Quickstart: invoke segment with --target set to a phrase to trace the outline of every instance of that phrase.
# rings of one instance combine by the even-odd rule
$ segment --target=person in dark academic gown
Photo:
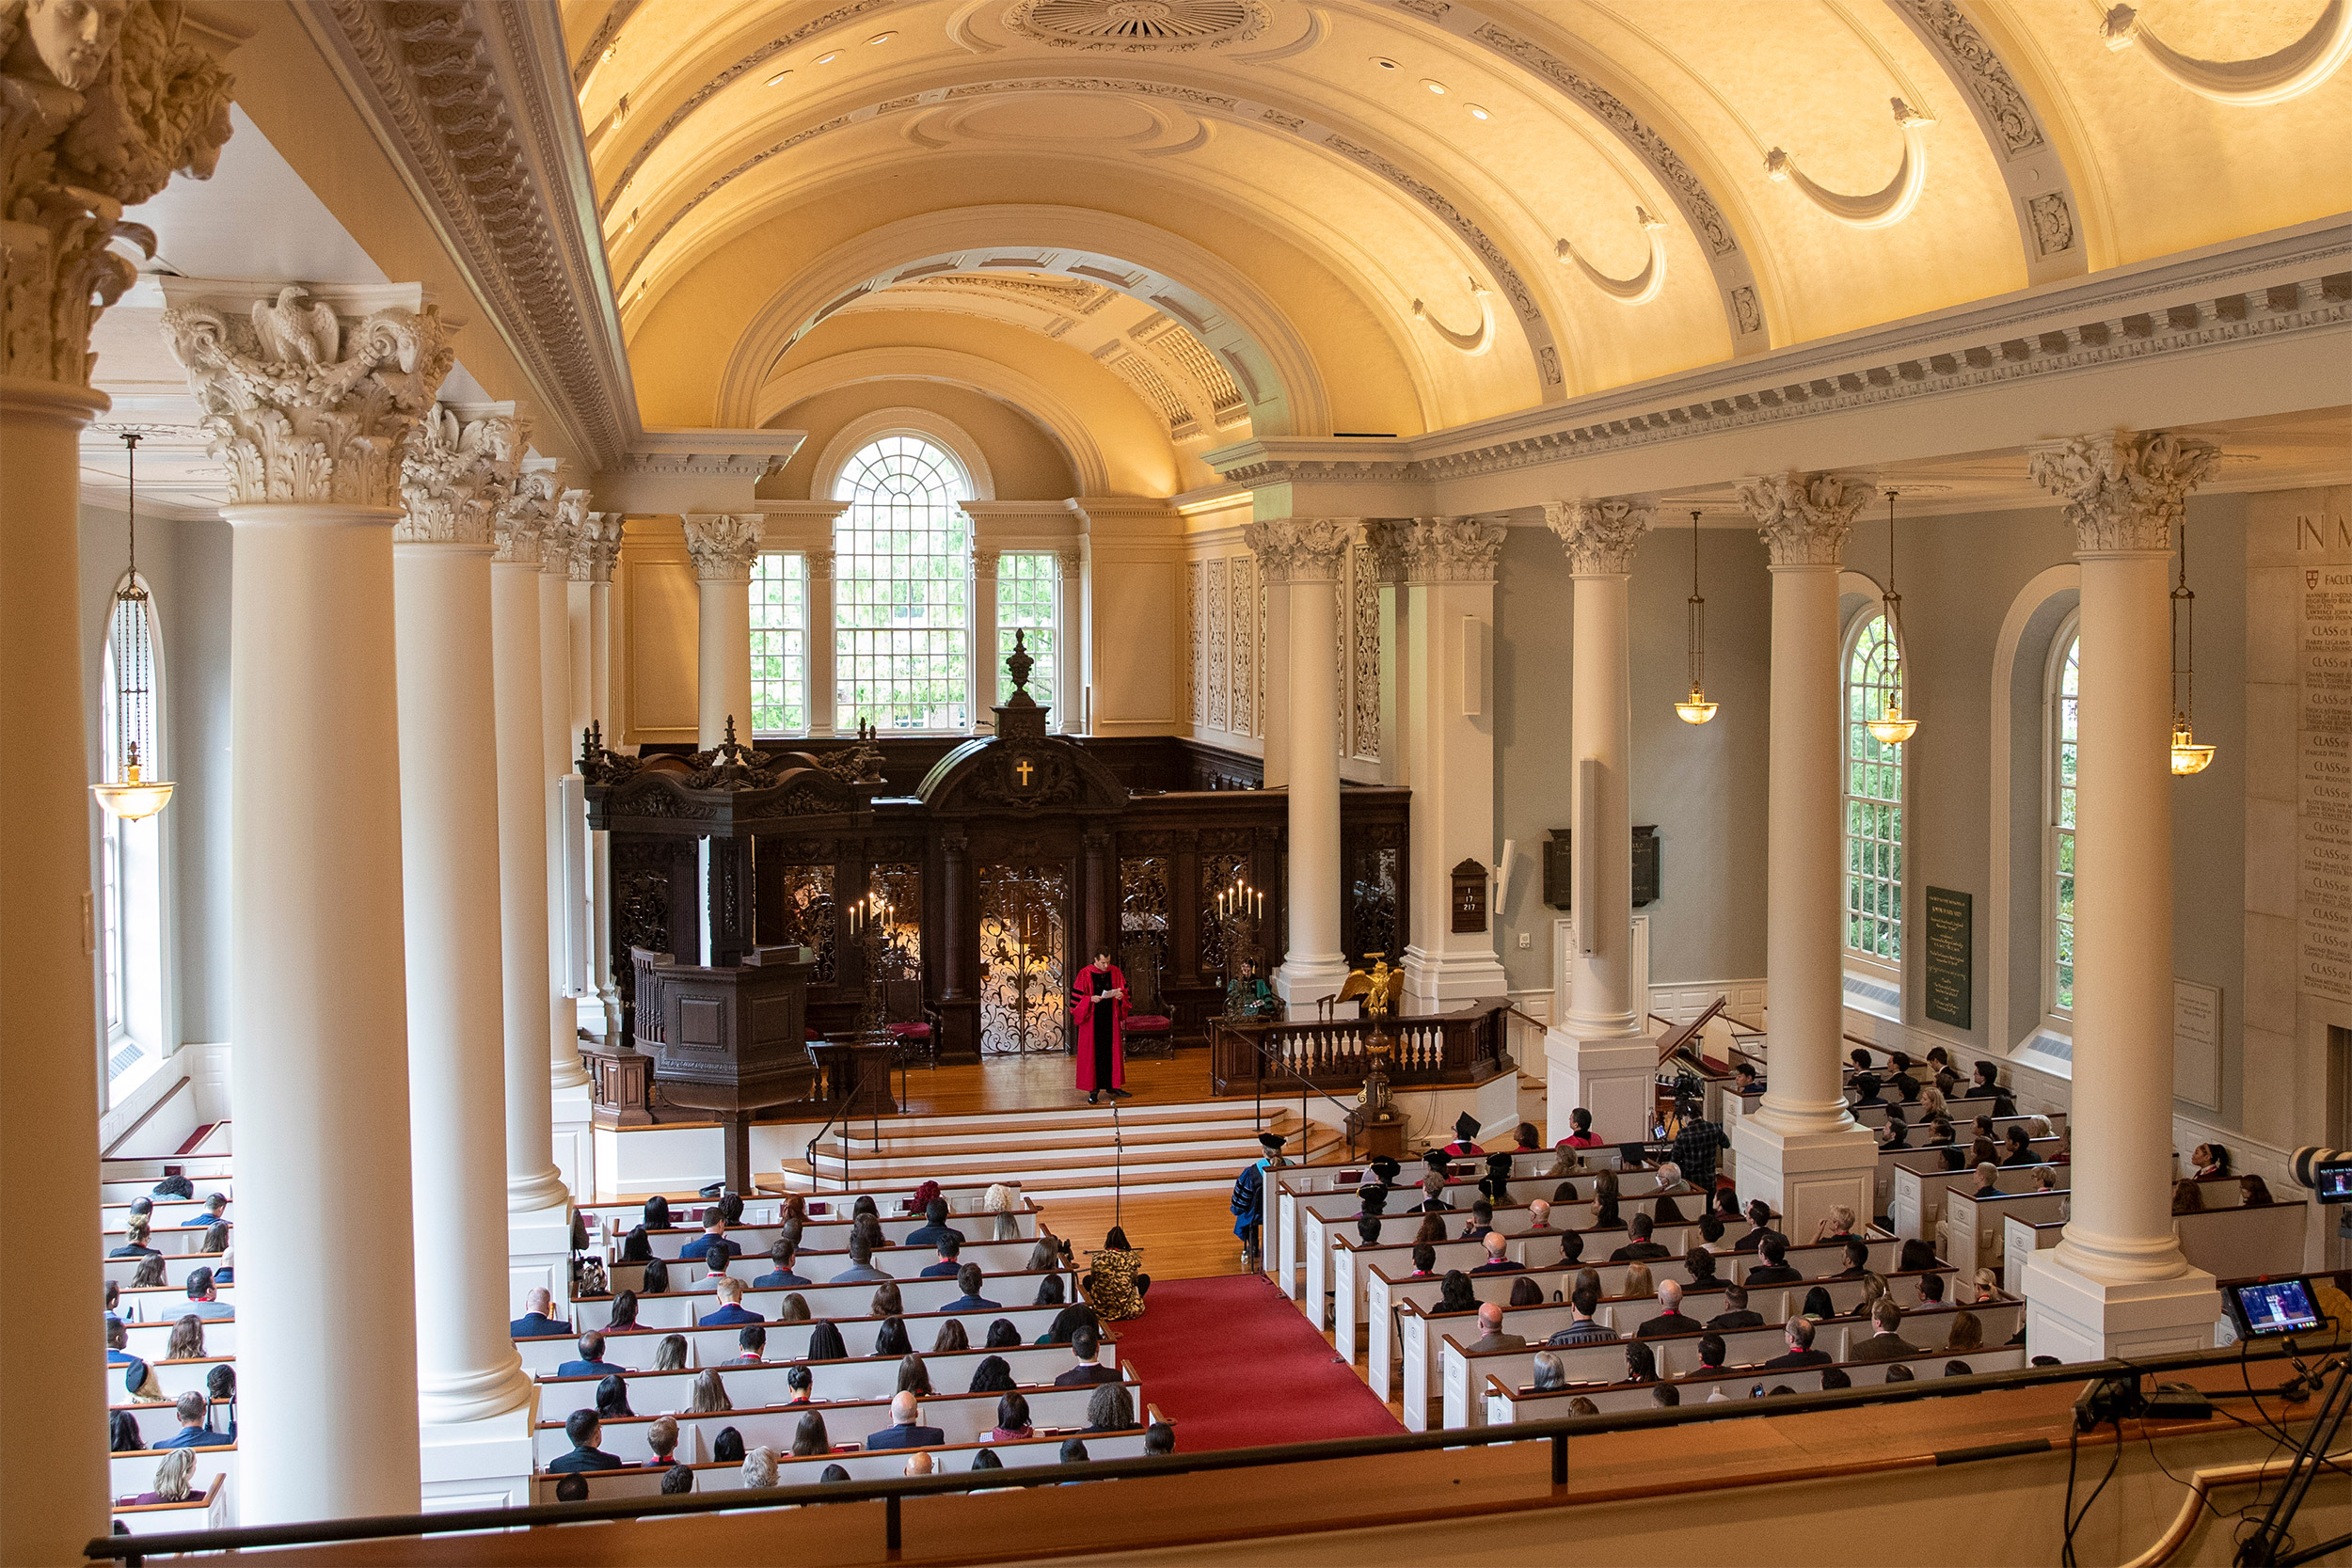
[[[1450,1159],[1473,1159],[1483,1157],[1485,1152],[1475,1141],[1479,1131],[1479,1122],[1473,1115],[1466,1112],[1458,1117],[1454,1126],[1455,1141],[1444,1147],[1442,1152]]]
[[[1266,1172],[1281,1163],[1281,1151],[1287,1141],[1283,1135],[1263,1132],[1257,1136],[1263,1150],[1262,1156],[1244,1168],[1234,1183],[1230,1207],[1234,1218],[1233,1233],[1242,1241],[1244,1267],[1248,1272],[1257,1273],[1261,1266]]]
[[[1073,981],[1073,1014],[1077,1026],[1076,1087],[1086,1091],[1089,1104],[1097,1103],[1099,1094],[1106,1090],[1114,1100],[1131,1098],[1123,1088],[1123,1027],[1132,1007],[1124,974],[1111,963],[1108,953],[1098,953],[1090,965],[1079,972]]]

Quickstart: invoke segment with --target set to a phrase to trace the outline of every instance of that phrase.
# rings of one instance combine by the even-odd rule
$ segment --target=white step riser
[[[1164,1178],[1193,1179],[1220,1174],[1229,1183],[1248,1161],[1245,1157],[1208,1156],[1200,1159],[1124,1167],[1129,1182],[1155,1181]],[[1114,1176],[1114,1162],[1106,1159],[1081,1164],[1027,1170],[1015,1166],[990,1168],[987,1173],[992,1179],[1022,1182],[1097,1178],[1106,1181]],[[848,1163],[846,1168],[858,1181],[889,1183],[902,1181],[911,1188],[928,1177],[937,1179],[937,1167],[860,1160]],[[820,1153],[815,1166],[819,1175],[830,1180],[839,1180],[845,1168],[842,1162]]]
[[[1115,1126],[1129,1135],[1160,1132],[1215,1132],[1230,1136],[1254,1136],[1259,1125],[1295,1119],[1295,1108],[1268,1105],[1263,1119],[1246,1107],[1237,1114],[1190,1117],[1124,1117],[1115,1123],[1109,1118],[1028,1118],[1032,1125],[972,1130],[926,1118],[883,1118],[879,1124],[866,1118],[834,1125],[854,1136],[924,1138],[977,1147],[1012,1140],[1079,1134],[1108,1136]],[[1051,1123],[1046,1129],[1034,1125],[1040,1119]]]
[[[993,1148],[973,1141],[923,1137],[838,1140],[860,1157],[879,1156],[906,1159],[980,1160],[1014,1161],[1110,1147],[1113,1141],[1106,1132],[1098,1136],[1037,1138]],[[1230,1132],[1214,1131],[1198,1135],[1179,1138],[1158,1137],[1146,1144],[1130,1135],[1127,1146],[1131,1153],[1171,1152],[1199,1149],[1248,1151],[1253,1157],[1257,1149],[1254,1132],[1240,1139]]]
[[[921,1114],[924,1125],[964,1135],[979,1134],[1006,1124],[1047,1119],[1077,1125],[1110,1125],[1112,1111],[1107,1102],[1089,1107],[1079,1098],[1068,1105],[978,1113]],[[1152,1103],[1124,1102],[1120,1117],[1131,1125],[1144,1118],[1203,1119],[1254,1121],[1258,1101],[1248,1100],[1219,1099],[1197,1101]],[[1269,1096],[1263,1103],[1269,1116],[1284,1106],[1281,1098]]]

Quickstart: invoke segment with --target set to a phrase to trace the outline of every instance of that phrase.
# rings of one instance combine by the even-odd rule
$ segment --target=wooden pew
[[[199,1253],[207,1231],[203,1228],[194,1227],[161,1227],[151,1229],[146,1244],[168,1258],[181,1258]],[[102,1232],[102,1249],[108,1254],[128,1243],[127,1229],[118,1223],[114,1227]]]
[[[216,1268],[221,1264],[224,1254],[174,1253],[159,1247],[165,1254],[165,1279],[167,1286],[182,1292],[183,1298],[186,1275],[199,1266]],[[143,1259],[136,1257],[104,1259],[103,1278],[127,1289]],[[122,1243],[118,1240],[107,1243],[106,1251]]]
[[[152,1490],[158,1466],[171,1450],[139,1449],[109,1454],[109,1497],[121,1500]],[[224,1476],[233,1481],[237,1449],[232,1446],[195,1449],[196,1461],[191,1479],[191,1493],[208,1493],[214,1477]]]
[[[199,1186],[198,1196],[193,1200],[153,1199],[149,1217],[153,1229],[190,1228],[201,1231],[204,1226],[191,1226],[183,1223],[200,1218],[206,1227],[213,1222],[206,1204],[212,1192],[226,1189]],[[102,1229],[109,1233],[121,1231],[132,1215],[130,1202],[101,1204]],[[232,1200],[220,1218],[233,1225],[235,1221],[235,1206]]]
[[[151,1362],[158,1361],[167,1355],[170,1337],[179,1320],[174,1317],[125,1323],[130,1353]],[[204,1324],[204,1345],[209,1355],[233,1358],[236,1348],[236,1325],[234,1320],[209,1320]]]
[[[923,1355],[935,1389],[942,1395],[965,1393],[980,1363],[993,1354],[1006,1359],[1014,1381],[1026,1395],[1077,1365],[1067,1344]],[[900,1357],[894,1355],[805,1362],[813,1380],[811,1398],[827,1402],[887,1400],[896,1392]],[[632,1371],[622,1374],[632,1408],[642,1415],[677,1414],[688,1410],[700,1370]],[[779,1359],[755,1367],[723,1368],[719,1374],[732,1402],[751,1407],[786,1404],[794,1397],[786,1380],[794,1363]],[[541,1379],[542,1412],[552,1414],[595,1407],[597,1377]]]
[[[604,1360],[632,1370],[650,1370],[660,1343],[672,1332],[681,1333],[688,1341],[688,1369],[721,1365],[740,1354],[738,1326],[674,1330],[652,1328],[616,1331],[608,1335]],[[961,1322],[972,1346],[981,1346],[990,1326],[999,1318],[1013,1323],[1026,1346],[1047,1332],[1062,1307],[1022,1307],[992,1311],[915,1314],[903,1318],[911,1341],[927,1356],[939,1330],[952,1318]],[[542,1379],[554,1377],[561,1363],[580,1358],[576,1338],[544,1338],[516,1340],[526,1372]],[[802,1358],[813,1323],[767,1324],[766,1356],[772,1361]],[[869,1355],[883,1318],[864,1317],[833,1320],[851,1355]]]
[[[2036,1221],[2014,1214],[2003,1218],[2003,1243],[2002,1283],[2005,1293],[2015,1295],[2022,1293],[2023,1274],[2026,1264],[2035,1251],[2057,1245],[2063,1237],[2065,1222],[2061,1220]]]
[[[1965,1188],[1949,1190],[1945,1196],[1945,1216],[1940,1230],[1939,1253],[1959,1271],[1963,1278],[1972,1279],[1979,1267],[2001,1268],[2004,1220],[2013,1214],[2031,1220],[2063,1220],[2072,1193],[2065,1186],[2046,1193],[2033,1188],[2029,1180],[2013,1188],[2005,1182],[2003,1196],[1979,1200]],[[2030,1172],[2020,1171],[2009,1174],[2030,1177]]]
[[[183,1285],[135,1289],[124,1287],[118,1291],[117,1314],[128,1324],[135,1323],[174,1322],[192,1307]],[[218,1303],[234,1306],[237,1287],[230,1283],[215,1286]]]
[[[1606,1386],[1574,1387],[1541,1393],[1508,1387],[1491,1379],[1486,1386],[1486,1425],[1557,1419],[1570,1415],[1569,1403],[1580,1395],[1590,1400],[1603,1415],[1656,1408],[1653,1386],[1619,1384]],[[1844,1363],[1842,1367],[1854,1387],[1883,1384],[1890,1367],[1906,1365],[1918,1382],[1940,1380],[1948,1360],[1963,1360],[1972,1375],[2023,1370],[2026,1364],[2025,1347],[2015,1345],[1953,1356],[1940,1351],[1900,1361]],[[1794,1393],[1820,1393],[1821,1368],[1764,1371],[1755,1369],[1729,1370],[1720,1376],[1672,1380],[1685,1406],[1706,1402],[1720,1386],[1732,1400],[1746,1400],[1759,1384],[1767,1389],[1786,1385]],[[1769,1397],[1756,1402],[1758,1415],[1772,1415]]]
[[[1033,1240],[969,1244],[962,1248],[958,1262],[977,1262],[986,1273],[1009,1273],[1022,1269],[1036,1247]],[[887,1247],[873,1254],[873,1266],[901,1281],[918,1278],[923,1269],[942,1260],[935,1247]],[[851,1267],[846,1251],[821,1252],[805,1250],[798,1254],[792,1271],[821,1284]],[[666,1260],[673,1291],[710,1291],[709,1269],[703,1259]],[[643,1278],[644,1265],[612,1263],[607,1267],[607,1277],[614,1291],[638,1288]],[[735,1259],[727,1272],[747,1283],[772,1267],[762,1252]]]
[[[2300,1200],[2240,1206],[2175,1216],[2174,1220],[2187,1261],[2221,1279],[2300,1274],[2304,1268],[2308,1204]]]
[[[903,1476],[909,1450],[885,1449],[869,1452],[857,1450],[793,1459],[787,1451],[778,1453],[778,1486],[818,1484],[826,1466],[838,1464],[856,1481],[888,1480]],[[998,1444],[958,1444],[924,1450],[931,1455],[936,1473],[961,1473],[970,1469],[973,1457],[984,1449],[992,1450],[1006,1469],[1057,1465],[1063,1436],[1056,1435]],[[591,1501],[658,1496],[664,1469],[642,1466],[625,1470],[586,1472]],[[1091,1463],[1144,1457],[1145,1430],[1139,1428],[1123,1433],[1088,1434],[1084,1438]],[[693,1464],[695,1493],[704,1494],[742,1489],[742,1466],[739,1463]],[[532,1478],[532,1502],[552,1504],[561,1476],[542,1471]],[[1153,1409],[1149,1419],[1158,1421],[1161,1414]]]
[[[866,1436],[893,1424],[888,1399],[796,1406],[747,1407],[727,1412],[675,1416],[683,1444],[691,1428],[704,1453],[718,1431],[733,1425],[748,1448],[763,1445],[787,1452],[801,1417],[813,1409],[823,1416],[833,1444],[862,1443]],[[942,1430],[946,1444],[977,1444],[994,1426],[1000,1395],[940,1395],[921,1402],[921,1423]],[[1085,1427],[1093,1386],[1022,1390],[1036,1428],[1076,1431]],[[633,1464],[651,1457],[644,1433],[656,1416],[611,1418],[601,1424],[602,1449]],[[541,1422],[534,1437],[536,1462],[543,1466],[571,1450],[561,1419]],[[1139,1413],[1144,1409],[1142,1389],[1129,1370],[1121,1368]]]
[[[1941,1149],[1913,1149],[1880,1152],[1877,1173],[1877,1199],[1896,1233],[1910,1239],[1932,1239],[1934,1224],[1941,1218],[1944,1191],[1958,1183],[1964,1191],[1974,1188],[1974,1165],[1964,1164],[1959,1172],[1943,1169]],[[2066,1180],[2066,1167],[2056,1161],[2064,1140],[2055,1137],[2029,1141],[2028,1148],[2036,1157],[2035,1164],[2053,1164],[2060,1172],[2060,1180]],[[1910,1209],[1898,1208],[1903,1200],[1895,1186],[1899,1169],[1913,1172],[1918,1180]],[[2030,1187],[2032,1165],[2002,1168],[2015,1173],[2023,1187]]]
[[[101,1181],[101,1205],[127,1205],[135,1198],[147,1197],[155,1200],[158,1206],[167,1201],[188,1201],[162,1198],[153,1193],[154,1180],[135,1179]],[[190,1174],[190,1180],[197,1190],[196,1203],[200,1207],[203,1199],[215,1190],[230,1196],[233,1202],[235,1196],[232,1179],[225,1173],[210,1178]]]
[[[746,1223],[728,1227],[728,1238],[753,1255],[763,1255],[784,1229],[775,1204],[746,1206]],[[803,1227],[803,1247],[807,1250],[845,1251],[853,1224],[843,1208],[831,1217],[811,1218]],[[656,1257],[675,1259],[683,1245],[704,1233],[699,1219],[689,1223],[684,1214],[700,1211],[673,1211],[674,1227],[646,1232]],[[587,1212],[600,1215],[606,1222],[593,1233],[596,1244],[617,1256],[620,1243],[643,1217],[639,1208],[606,1208]],[[968,1245],[995,1241],[994,1214],[959,1214],[950,1216],[949,1226],[963,1232]],[[880,1221],[887,1244],[905,1244],[904,1237],[929,1224],[923,1215],[896,1215]],[[1034,1240],[1041,1216],[1033,1206],[1011,1214],[1022,1239]]]
[[[190,1497],[183,1503],[138,1506],[116,1505],[112,1510],[112,1518],[132,1535],[167,1534],[194,1530],[217,1529],[230,1527],[226,1473],[215,1473],[203,1492],[191,1491]]]
[[[741,1305],[770,1321],[778,1317],[786,1294],[801,1294],[814,1318],[866,1318],[875,1283],[813,1286],[789,1290],[747,1290]],[[639,1325],[682,1330],[714,1308],[710,1291],[685,1290],[640,1297]],[[1075,1270],[989,1274],[979,1294],[1008,1307],[1033,1307],[1041,1281],[1051,1273],[1063,1278],[1066,1301],[1075,1301]],[[911,1313],[935,1312],[961,1293],[954,1277],[898,1279],[903,1307]],[[574,1332],[603,1327],[609,1316],[612,1297],[575,1299],[569,1307]]]
[[[167,1419],[163,1425],[151,1427],[142,1418],[141,1426],[142,1437],[151,1442],[175,1434],[179,1429],[169,1402],[185,1392],[208,1393],[208,1379],[211,1369],[219,1365],[234,1366],[234,1356],[219,1355],[199,1358],[154,1360],[148,1362],[166,1396],[165,1402],[154,1406],[130,1404],[124,1386],[124,1373],[120,1366],[108,1368],[106,1385],[113,1408],[128,1408],[137,1411],[159,1408]]]

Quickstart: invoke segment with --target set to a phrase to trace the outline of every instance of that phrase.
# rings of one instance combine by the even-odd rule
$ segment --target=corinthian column
[[[2074,901],[2075,914],[2072,1147],[2075,1177],[2069,1222],[2058,1248],[2036,1253],[2026,1269],[2029,1350],[2069,1360],[2164,1353],[2209,1344],[2217,1307],[2211,1275],[2189,1266],[2169,1220],[2173,938],[2169,570],[2173,531],[2186,499],[2218,455],[2201,442],[2113,430],[2029,449],[2032,478],[2061,499],[2076,531],[2081,587]]]
[[[1574,939],[1567,953],[1566,1010],[1547,1031],[1548,1106],[1555,1140],[1568,1133],[1567,1112],[1577,1106],[1592,1111],[1594,1130],[1613,1142],[1647,1136],[1657,1060],[1645,1027],[1646,977],[1632,974],[1629,829],[1630,713],[1629,588],[1635,549],[1654,520],[1654,505],[1644,498],[1546,503],[1546,522],[1565,548],[1573,575],[1573,646],[1570,690],[1572,857],[1591,871],[1576,887]]]
[[[231,642],[231,1100],[238,1133],[240,1324],[241,1514],[255,1525],[414,1510],[420,1503],[415,1302],[411,1255],[398,1245],[349,1248],[333,1270],[319,1267],[320,1241],[349,1222],[349,1193],[322,1171],[365,1171],[373,1221],[394,1234],[410,1233],[411,1187],[393,565],[402,450],[453,361],[438,315],[416,284],[256,294],[248,285],[167,279],[166,338],[188,374],[215,459],[227,467],[232,500],[223,511],[235,531]],[[335,1398],[321,1399],[320,1370],[334,1367]]]
[[[77,545],[81,431],[109,401],[89,387],[91,325],[135,276],[111,242],[123,207],[158,195],[177,170],[208,176],[230,131],[230,80],[206,54],[178,39],[178,7],[47,8],[43,24],[21,29],[0,84],[0,731],[47,765],[9,768],[0,780],[0,864],[7,867],[7,895],[0,899],[0,995],[41,999],[0,1032],[0,1187],[30,1212],[71,1219],[43,1242],[44,1268],[58,1287],[0,1295],[0,1381],[13,1408],[56,1412],[54,1420],[0,1422],[0,1474],[40,1476],[39,1505],[0,1508],[0,1562],[69,1561],[107,1527],[108,1484],[100,1430],[107,1393],[99,1318],[87,1309],[103,1272],[96,1223],[99,1084],[91,944],[90,800],[75,759],[84,757],[82,607]]]
[[[1875,1141],[1850,1115],[1842,1089],[1841,761],[1838,583],[1841,549],[1853,517],[1870,492],[1836,475],[1790,473],[1744,481],[1738,490],[1767,547],[1772,586],[1768,870],[1769,1087],[1757,1113],[1738,1124],[1736,1146],[1740,1191],[1772,1202],[1789,1235],[1809,1236],[1834,1205],[1873,1213]]]
[[[588,721],[612,744],[618,744],[612,721],[612,574],[618,561],[624,531],[624,515],[618,512],[589,513],[588,525],[575,558],[575,571],[586,573],[589,668]],[[590,833],[589,917],[590,977],[596,999],[596,1032],[610,1044],[619,1037],[621,1017],[611,943],[610,834],[600,831]]]
[[[731,719],[739,740],[749,746],[753,738],[749,611],[750,571],[760,542],[764,518],[758,514],[732,515],[687,515],[682,522],[699,589],[698,674],[698,744],[707,751],[723,741]]]
[[[1493,919],[1478,931],[1455,931],[1451,914],[1451,870],[1468,861],[1488,869],[1495,860],[1493,705],[1488,697],[1495,568],[1507,531],[1502,523],[1467,517],[1426,517],[1366,526],[1383,576],[1401,575],[1406,598],[1402,642],[1406,662],[1397,684],[1419,696],[1406,715],[1406,768],[1411,780],[1408,944],[1400,959],[1413,1002],[1432,1011],[1465,1000],[1505,995],[1508,985],[1494,946]]]
[[[550,1048],[554,996],[550,966],[548,831],[551,784],[545,759],[540,598],[541,537],[556,500],[551,474],[526,471],[492,519],[496,547],[492,567],[492,671],[496,731],[503,1059],[505,1086],[510,1300],[535,1285],[558,1291],[566,1285],[560,1269],[569,1246],[568,1194],[553,1158]]]
[[[508,1334],[505,1212],[480,1196],[503,1187],[505,1160],[498,884],[482,873],[498,859],[497,781],[482,761],[495,754],[491,613],[492,513],[511,490],[520,441],[513,403],[448,406],[434,410],[410,442],[401,479],[405,516],[393,531],[402,828],[417,1256],[460,1255],[469,1266],[421,1281],[417,1313],[419,1401],[429,1489],[458,1481],[476,1494],[495,1475],[518,1491],[529,1473],[532,1387]]]
[[[1287,955],[1274,983],[1286,1004],[1302,1014],[1317,998],[1333,993],[1347,974],[1340,919],[1341,868],[1337,715],[1336,586],[1344,554],[1356,535],[1356,519],[1293,518],[1252,523],[1244,528],[1244,541],[1258,558],[1263,582],[1288,600],[1290,642],[1287,747]]]

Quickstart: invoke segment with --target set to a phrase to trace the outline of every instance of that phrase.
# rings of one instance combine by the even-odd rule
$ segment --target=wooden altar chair
[[[1131,1010],[1124,1028],[1126,1054],[1137,1058],[1166,1058],[1174,1056],[1173,1021],[1158,990],[1158,961],[1155,950],[1149,944],[1137,943],[1123,950],[1120,966],[1131,990]]]
[[[938,1064],[939,1019],[936,1010],[925,1006],[920,971],[882,982],[885,1026],[895,1042],[894,1057],[901,1068],[919,1058],[934,1070]]]

